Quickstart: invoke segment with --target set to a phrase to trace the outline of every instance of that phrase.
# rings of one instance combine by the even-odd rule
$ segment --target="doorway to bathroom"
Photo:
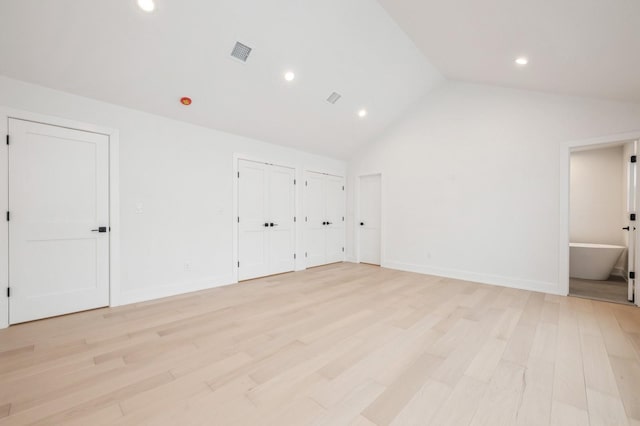
[[[572,147],[569,151],[569,188],[568,231],[569,235],[568,260],[568,294],[574,296],[624,304],[632,304],[637,301],[635,283],[636,259],[637,169],[638,140],[623,140],[615,142]]]

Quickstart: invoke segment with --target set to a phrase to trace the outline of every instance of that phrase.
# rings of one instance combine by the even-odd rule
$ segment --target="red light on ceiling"
[[[192,101],[191,98],[187,97],[182,97],[180,100],[181,104],[187,106],[191,105]]]

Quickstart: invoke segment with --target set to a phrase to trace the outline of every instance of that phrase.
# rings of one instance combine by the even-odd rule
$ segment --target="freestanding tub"
[[[570,277],[591,280],[607,280],[621,255],[624,251],[626,247],[622,246],[601,244],[579,243],[570,243]]]

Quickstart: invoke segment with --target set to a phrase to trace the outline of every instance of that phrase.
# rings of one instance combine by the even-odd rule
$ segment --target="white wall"
[[[196,290],[234,282],[232,242],[233,210],[233,154],[238,153],[280,164],[296,166],[301,180],[303,169],[308,168],[344,175],[346,163],[339,161],[189,124],[0,77],[0,106],[90,123],[119,130],[120,148],[121,295],[119,303],[128,303]],[[301,208],[302,186],[298,184],[297,207]],[[136,204],[143,204],[143,214],[136,214]],[[184,271],[184,262],[191,263],[191,271]],[[0,312],[0,323],[7,313]],[[297,232],[299,244],[302,233]]]
[[[623,145],[613,147],[576,151],[571,153],[570,163],[570,241],[574,242],[625,245],[625,233],[622,229],[624,216],[624,196],[623,176],[626,176],[623,161]]]
[[[430,94],[376,142],[350,162],[348,188],[352,189],[355,175],[382,172],[383,266],[508,286],[559,293],[560,187],[560,150],[562,142],[640,129],[640,105],[560,96],[479,85],[450,82]],[[355,194],[349,191],[348,257],[355,259]]]

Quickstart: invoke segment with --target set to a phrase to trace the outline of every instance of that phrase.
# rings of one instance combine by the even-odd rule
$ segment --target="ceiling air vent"
[[[341,95],[339,93],[335,92],[334,92],[327,98],[327,102],[334,104],[341,98]]]
[[[252,50],[253,49],[239,42],[236,42],[232,52],[231,51],[231,56],[243,62],[246,62]]]

